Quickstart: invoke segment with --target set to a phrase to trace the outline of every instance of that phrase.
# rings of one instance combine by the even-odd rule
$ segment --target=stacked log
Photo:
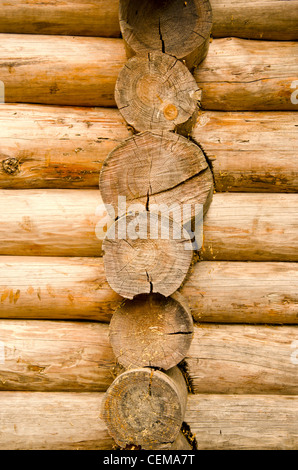
[[[114,148],[131,135],[118,111],[106,108],[101,109],[11,104],[1,104],[0,109],[0,133],[1,137],[0,172],[0,180],[1,188],[10,189],[57,188],[97,188],[100,170],[106,157]],[[216,191],[255,192],[298,192],[298,183],[296,157],[298,151],[296,135],[297,130],[294,112],[230,112],[200,111],[198,118],[192,133],[192,138],[199,142],[202,149],[212,163],[213,174]],[[4,167],[10,167],[10,172],[5,171]]]
[[[39,2],[30,3],[19,0],[5,2],[2,6],[0,14],[0,32],[5,33],[40,34],[52,34],[76,36],[93,36],[120,37],[120,28],[118,14],[118,0],[109,0],[109,2],[102,0],[57,0],[45,3]],[[236,3],[231,0],[211,0],[213,15],[212,37],[225,37],[229,36],[256,39],[284,40],[289,41],[298,39],[297,22],[297,0],[292,0],[286,3],[281,0],[256,0],[248,2],[241,0]]]
[[[114,91],[117,78],[126,61],[125,48],[122,39],[56,36],[17,35],[0,34],[1,54],[0,64],[1,70],[1,79],[5,84],[5,103],[33,103],[58,105],[89,106],[115,106]],[[202,105],[205,109],[231,111],[249,110],[254,111],[258,110],[273,111],[284,110],[295,110],[297,105],[290,99],[294,91],[292,85],[297,79],[298,66],[296,59],[298,47],[297,42],[279,42],[257,41],[232,38],[215,39],[210,43],[208,55],[196,70],[194,76],[202,93]],[[18,59],[14,56],[18,49]]]

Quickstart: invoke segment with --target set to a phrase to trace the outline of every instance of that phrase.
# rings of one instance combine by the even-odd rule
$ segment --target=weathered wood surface
[[[298,53],[298,42],[290,42],[250,41],[231,37],[214,40],[210,47],[206,58],[194,73],[198,85],[202,90],[201,104],[204,109],[221,110],[297,110],[297,105],[291,98],[293,92],[292,83],[297,80],[298,65],[296,60]]]
[[[0,412],[2,431],[0,438],[0,450],[35,450],[44,449],[48,450],[81,449],[112,449],[115,444],[110,437],[103,421],[99,417],[103,397],[103,393],[47,392],[1,392],[1,407]],[[294,396],[259,395],[204,395],[189,395],[188,398],[185,418],[191,429],[196,435],[199,449],[240,449],[266,449],[296,450],[298,443],[297,427],[298,413],[298,398]]]
[[[195,433],[198,444],[198,450],[296,450],[298,445],[298,432],[297,428],[298,416],[298,396],[281,396],[271,395],[257,396],[245,395],[241,396],[231,395],[203,395],[189,395],[185,420],[190,426],[193,433]]]
[[[18,320],[4,321],[0,321],[0,347],[1,351],[0,360],[0,390],[67,391],[105,391],[112,382],[115,376],[113,372],[116,362],[108,337],[108,325],[84,322],[24,321]]]
[[[203,230],[204,243],[202,250],[202,259],[209,260],[288,261],[298,261],[298,255],[297,222],[298,214],[297,210],[298,194],[293,194],[219,193],[214,195],[213,201],[205,218]]]
[[[124,45],[121,39],[26,35],[0,34],[0,64],[1,72],[0,79],[5,83],[5,102],[72,105],[77,106],[115,106],[114,91],[116,80],[120,71],[126,62]],[[208,56],[196,70],[195,77],[199,87],[202,91],[202,105],[205,109],[224,110],[296,110],[298,105],[291,101],[291,96],[295,90],[291,87],[293,82],[297,80],[298,66],[296,59],[298,52],[298,42],[282,42],[252,41],[234,38],[214,39],[209,48]]]
[[[191,379],[193,391],[197,393],[222,393],[281,394],[298,395],[298,348],[297,344],[298,334],[298,326],[269,326],[235,325],[204,325],[195,325],[193,340],[186,358],[189,375]]]
[[[115,365],[115,359],[108,337],[108,325],[102,323],[20,320],[0,320],[1,357],[0,372],[0,390],[45,391],[105,391],[112,383],[119,370]],[[297,326],[281,326],[200,324],[195,326],[193,339],[185,360],[192,387],[194,393],[279,394],[298,395],[298,378],[297,369],[298,365]]]
[[[102,393],[67,392],[63,393],[59,392],[50,393],[46,392],[1,392],[1,404],[0,415],[1,425],[0,450],[97,450],[112,449],[116,445],[109,435],[105,423],[99,418],[103,397]]]
[[[154,212],[142,211],[135,215],[128,215],[119,218],[110,228],[107,233],[102,245],[106,278],[112,289],[120,295],[131,300],[137,294],[158,293],[167,296],[171,295],[180,287],[186,276],[192,261],[193,255],[192,245],[189,234],[181,225],[168,218]]]
[[[131,135],[118,111],[114,109],[104,108],[93,109],[19,104],[1,104],[0,109],[0,135],[1,139],[0,170],[0,187],[13,189],[46,188],[85,188],[98,187],[99,173],[103,162],[111,151],[121,142]],[[298,141],[297,137],[296,114],[292,112],[227,112],[205,111],[200,113],[192,135],[202,146],[205,152],[212,162],[216,191],[294,192],[298,191],[297,165]],[[8,159],[16,160],[16,170],[10,173],[5,172],[3,166]]]
[[[0,187],[16,189],[33,188],[85,188],[98,187],[99,172],[103,162],[107,156],[118,144],[131,135],[118,111],[114,109],[97,108],[93,109],[19,104],[0,104],[0,136],[1,142],[0,165]],[[13,171],[8,172],[3,168],[10,162],[14,163]]]
[[[102,405],[101,416],[106,424],[110,434],[119,446],[124,448],[128,445],[141,446],[142,449],[168,449],[178,437],[184,418],[188,394],[185,380],[180,370],[174,367],[165,372],[149,368],[142,368],[125,371],[116,378],[105,394]]]
[[[0,318],[72,319],[95,320],[105,322],[109,322],[114,311],[120,305],[122,298],[111,289],[106,280],[102,258],[87,258],[15,257],[1,256],[0,261]],[[195,320],[202,322],[250,323],[298,323],[297,309],[298,297],[297,290],[298,268],[296,263],[222,262],[198,262],[191,270],[180,290],[188,302]]]
[[[131,300],[124,301],[114,312],[109,326],[109,339],[117,361],[126,368],[151,367],[167,370],[175,366],[184,359],[190,346],[193,335],[193,321],[186,299],[176,293],[169,297],[165,297],[158,294],[141,295]]]
[[[95,0],[57,0],[45,3],[41,1],[27,2],[23,0],[1,1],[0,20],[0,32],[6,33],[50,34],[120,37],[120,32],[118,13],[118,0],[101,1]],[[292,0],[285,2],[281,0],[252,0],[248,2],[244,0],[239,1],[229,0],[210,0],[213,14],[213,22],[212,33],[213,37],[220,37],[231,36],[256,39],[291,40],[298,40],[297,24],[298,20],[297,0]]]
[[[146,210],[159,212],[163,215],[173,218],[178,224],[185,226],[201,214],[206,213],[211,203],[213,194],[213,177],[204,154],[198,146],[184,137],[170,132],[150,132],[146,131],[133,136],[124,141],[111,152],[104,162],[101,170],[99,187],[104,203],[113,207],[111,217],[115,218],[131,211],[134,205],[139,204]],[[126,198],[126,203],[119,204],[119,196]],[[189,213],[188,218],[186,212],[185,204],[188,205]]]
[[[208,51],[209,42],[212,25],[212,12],[209,0],[193,0],[186,2],[182,2],[178,0],[172,0],[169,2],[161,2],[158,0],[153,0],[149,3],[145,3],[141,0],[119,0],[119,17],[121,33],[126,45],[128,57],[133,55],[150,51],[159,51],[170,54],[178,59],[184,60],[187,66],[191,69],[195,67],[205,58]]]
[[[293,112],[218,112],[206,111],[199,114],[195,128],[192,133],[192,137],[199,143],[212,163],[216,191],[263,192],[269,191],[274,192],[298,192],[297,152],[298,134],[297,115]]]
[[[138,131],[154,130],[161,131],[171,131],[177,129],[177,126],[183,127],[187,121],[195,121],[198,108],[198,99],[202,96],[194,78],[185,65],[174,57],[157,51],[151,52],[147,52],[133,57],[128,61],[120,72],[115,86],[115,98],[118,108],[128,124]]]
[[[39,0],[30,1],[22,0],[4,0],[0,2],[1,7],[0,14],[0,33],[25,33],[43,35],[49,34],[74,36],[79,35],[87,36],[120,37],[120,32],[118,14],[118,0],[50,0],[46,2]]]
[[[126,60],[125,50],[122,40],[101,38],[40,35],[26,35],[0,34],[0,79],[5,85],[5,102],[34,103],[85,106],[115,106],[114,95],[115,82],[120,71]]]
[[[40,190],[0,190],[1,209],[0,240],[0,254],[20,255],[73,256],[101,256],[101,241],[97,237],[95,231],[96,224],[100,221],[100,216],[96,215],[96,211],[102,204],[100,193],[95,190]],[[102,218],[102,226],[106,225]]]
[[[284,1],[282,0],[250,0],[249,2],[245,0],[210,0],[213,12],[213,26],[212,35],[215,37],[222,37],[231,36],[243,38],[279,40],[298,40],[298,4],[297,0]]]
[[[244,263],[240,262],[227,262],[200,262],[193,266],[180,292],[188,299],[194,319],[199,322],[243,323],[292,324],[298,324],[298,314],[297,310],[298,300],[297,286],[298,278],[298,265],[294,263],[267,262],[263,263],[255,262]]]
[[[105,210],[98,190],[49,190],[0,190],[1,211],[0,226],[0,255],[73,256],[101,256],[102,239],[112,222]],[[297,218],[298,194],[217,193],[214,197],[204,221],[204,244],[202,250],[202,258],[208,260],[263,261],[296,261],[298,257],[296,229],[297,231]]]

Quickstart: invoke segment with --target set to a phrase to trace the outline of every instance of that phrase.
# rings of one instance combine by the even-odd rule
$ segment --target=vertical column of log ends
[[[211,202],[213,193],[213,177],[205,157],[198,145],[188,138],[198,114],[200,91],[191,72],[207,55],[212,23],[212,11],[208,0],[171,0],[166,1],[120,0],[119,14],[122,34],[129,59],[119,74],[115,90],[116,103],[127,124],[133,128],[134,135],[123,142],[109,154],[102,167],[99,186],[106,210],[114,220],[114,224],[108,229],[103,245],[106,278],[112,289],[123,297],[123,301],[113,315],[110,325],[110,342],[122,371],[116,378],[105,395],[101,413],[110,434],[121,449],[193,449],[193,438],[183,422],[188,392],[185,373],[181,364],[190,346],[193,334],[193,320],[185,299],[176,292],[183,282],[192,264],[194,251],[200,246],[194,236]]]

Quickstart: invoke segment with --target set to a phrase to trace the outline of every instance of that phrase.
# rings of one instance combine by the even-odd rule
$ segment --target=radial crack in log
[[[139,204],[146,210],[155,211],[172,218],[178,223],[185,225],[196,216],[199,212],[206,213],[210,205],[213,194],[213,176],[203,153],[198,146],[179,135],[167,132],[144,132],[126,140],[113,150],[105,161],[100,176],[100,191],[104,202],[111,217],[119,217],[130,211],[130,204]],[[119,196],[125,197],[126,204],[119,204]]]
[[[150,366],[167,370],[182,361],[186,355],[191,344],[193,333],[193,323],[191,314],[182,296],[176,293],[167,298],[159,294],[140,295],[131,300],[126,300],[115,312],[111,320],[109,337],[115,355],[120,364],[127,368],[142,367]]]
[[[198,109],[198,100],[200,96],[200,91],[193,77],[185,65],[173,57],[159,52],[152,52],[132,57],[119,73],[115,89],[115,99],[118,107],[125,120],[138,131],[151,130],[173,130],[179,125],[179,130],[183,131],[183,123],[187,123],[185,133],[190,132],[190,122],[195,123]]]
[[[166,296],[173,294],[181,285],[191,264],[193,247],[188,232],[172,220],[159,214],[144,211],[136,215],[129,214],[118,219],[109,229],[103,243],[105,272],[107,280],[112,289],[122,296],[131,299],[136,295],[144,293],[159,293]]]
[[[149,2],[145,2],[141,0],[120,0],[119,16],[122,35],[126,43],[126,47],[128,56],[151,50],[165,52],[173,56],[184,60],[189,68],[193,68],[199,64],[207,54],[212,23],[212,12],[209,0],[189,0],[185,2],[181,0],[173,0],[167,1],[153,0]]]
[[[102,416],[108,428],[109,433],[115,440],[118,445],[124,448],[128,445],[140,446],[144,449],[168,449],[178,437],[184,417],[187,398],[187,390],[183,376],[176,366],[165,373],[154,369],[144,368],[127,371],[117,377],[106,393],[102,405]]]

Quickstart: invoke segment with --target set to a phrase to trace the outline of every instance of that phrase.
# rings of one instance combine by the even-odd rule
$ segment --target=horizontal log
[[[112,150],[131,134],[119,112],[115,109],[104,108],[100,109],[47,106],[19,104],[1,104],[0,109],[0,136],[1,140],[0,167],[0,187],[17,189],[32,188],[98,188],[99,174],[103,161]]]
[[[293,261],[298,261],[297,238],[296,234],[298,211],[297,213],[298,194],[292,194],[221,193],[215,195],[204,222],[203,233],[204,241],[202,252],[203,259],[210,260]]]
[[[85,319],[109,322],[114,311],[120,304],[122,299],[109,286],[106,280],[102,258],[89,258],[11,257],[1,256],[0,261],[0,318],[65,319]],[[298,268],[296,263],[222,262],[199,262],[193,267],[180,291],[188,301],[194,320],[202,322],[251,323],[298,323],[297,307],[298,297],[297,290]]]
[[[292,112],[219,112],[206,111],[201,113],[191,136],[198,142],[212,163],[212,167],[216,191],[261,192],[298,192],[298,175],[296,158],[297,152],[297,135],[296,114]]]
[[[294,324],[298,323],[297,307],[298,297],[297,291],[298,267],[296,263],[265,262],[261,263],[257,262],[199,262],[192,268],[186,281],[179,291],[188,299],[193,317],[197,322],[226,323],[243,323]]]
[[[118,14],[118,0],[101,1],[89,0],[57,0],[45,3],[41,1],[29,2],[22,0],[10,0],[1,5],[0,20],[0,32],[5,33],[52,34],[98,36],[105,36],[118,37],[120,33]],[[286,2],[279,0],[258,0],[247,2],[243,0],[236,2],[232,0],[210,0],[213,12],[213,26],[212,33],[213,37],[231,36],[256,39],[291,40],[298,40],[297,21],[297,1],[293,0]]]
[[[0,34],[0,66],[1,70],[0,79],[5,84],[5,102],[53,104],[83,106],[115,106],[114,90],[117,77],[126,60],[124,45],[122,39],[92,38],[61,36],[48,36]],[[202,105],[204,109],[227,110],[296,110],[298,105],[290,97],[295,91],[292,84],[297,79],[298,67],[296,59],[298,48],[298,44],[294,42],[285,42],[251,41],[234,38],[214,39],[209,48],[208,56],[195,72],[195,78],[202,91]]]
[[[113,449],[114,443],[110,437],[103,421],[99,417],[103,393],[50,392],[1,392],[1,407],[0,411],[1,425],[0,450],[67,450],[76,449],[80,450]],[[189,395],[186,412],[186,421],[196,435],[199,450],[238,450],[245,449],[296,450],[298,443],[297,429],[298,411],[298,397],[290,396],[209,395]]]
[[[251,0],[248,2],[244,0],[210,0],[213,11],[213,28],[212,33],[214,37],[222,37],[231,36],[243,38],[278,40],[298,40],[298,4],[297,0],[292,0],[285,2],[282,0]]]
[[[103,397],[103,393],[80,393],[68,392],[64,393],[32,392],[1,392],[1,408],[0,413],[1,425],[0,450],[99,450],[112,449],[115,444],[109,435],[104,422],[99,416]]]
[[[104,324],[81,322],[26,321],[17,320],[6,321],[2,320],[0,324],[0,390],[69,391],[105,391],[111,384],[115,376],[113,371],[116,365],[116,361],[108,337],[108,325]]]
[[[107,325],[101,323],[25,320],[0,320],[0,331],[1,360],[0,369],[0,390],[45,391],[104,391],[110,386],[118,371],[115,367],[116,361],[109,342]],[[195,326],[193,339],[185,360],[193,393],[278,394],[298,395],[297,356],[298,352],[297,341],[297,326],[279,326],[199,324]]]
[[[194,337],[186,358],[186,362],[194,393],[200,393],[271,394],[281,394],[298,395],[298,362],[297,358],[298,350],[297,344],[298,332],[297,326],[218,325],[214,324],[210,325],[195,325]]]
[[[0,190],[0,201],[3,201],[0,222],[0,255],[60,256],[100,256],[103,237],[112,220],[105,213],[99,190],[50,190]],[[202,250],[202,257],[207,260],[294,261],[298,260],[297,239],[296,235],[298,194],[217,193],[214,197],[204,222],[204,244]]]
[[[235,396],[231,395],[207,395],[203,394],[195,396],[191,395],[188,398],[188,404],[185,418],[196,438],[198,443],[198,450],[293,450],[297,448],[298,442],[297,426],[298,414],[298,397],[269,395],[260,396],[254,395]]]
[[[84,37],[0,34],[0,79],[5,85],[5,102],[34,103],[85,106],[115,106],[114,95],[115,82],[121,69],[126,61],[126,57],[123,42],[119,39],[113,39]]]
[[[194,75],[199,87],[203,90],[201,104],[204,109],[223,110],[297,110],[296,100],[292,96],[297,78],[298,65],[296,59],[298,52],[298,42],[290,42],[249,41],[230,37],[214,40],[210,47],[207,57],[196,70]]]
[[[25,190],[21,191],[15,190],[0,190],[0,199],[2,203],[0,237],[0,253],[13,255],[80,256],[101,256],[101,241],[96,237],[95,228],[99,218],[96,214],[97,207],[103,205],[99,191],[91,190],[78,191],[74,190]]]
[[[110,152],[131,134],[117,110],[108,108],[94,109],[18,104],[2,104],[0,108],[0,136],[1,140],[0,169],[0,187],[9,189],[52,188],[98,188],[99,174],[102,164]],[[193,138],[200,143],[205,153],[212,162],[216,191],[296,192],[298,188],[296,157],[298,153],[295,120],[296,115],[292,112],[227,112],[206,111],[201,112],[192,134]],[[10,166],[10,171],[5,171],[5,165]]]

